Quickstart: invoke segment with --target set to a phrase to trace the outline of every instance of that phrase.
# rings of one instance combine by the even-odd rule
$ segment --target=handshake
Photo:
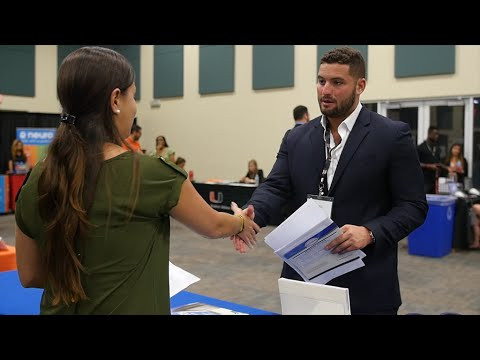
[[[253,205],[249,205],[246,209],[242,210],[238,206],[235,202],[231,202],[231,209],[235,215],[241,215],[244,219],[244,226],[243,231],[237,234],[230,237],[233,243],[235,250],[241,253],[245,253],[247,250],[247,246],[252,249],[256,243],[256,235],[259,231],[260,227],[253,221],[255,216],[254,209]]]

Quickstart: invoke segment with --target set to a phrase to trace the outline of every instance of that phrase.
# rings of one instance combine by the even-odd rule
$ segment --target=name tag
[[[324,210],[329,218],[331,218],[331,214],[334,197],[323,196],[308,194],[306,199],[311,199],[315,200],[318,205]]]

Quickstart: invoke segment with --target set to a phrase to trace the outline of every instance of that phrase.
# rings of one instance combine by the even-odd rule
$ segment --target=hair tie
[[[61,122],[73,125],[75,125],[76,119],[76,117],[72,115],[66,113],[61,115]]]

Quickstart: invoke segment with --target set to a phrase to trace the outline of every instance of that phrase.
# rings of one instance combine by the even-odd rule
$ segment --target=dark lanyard
[[[325,125],[324,141],[325,141],[327,157],[325,161],[321,176],[319,187],[319,196],[326,196],[329,190],[328,187],[328,182],[327,175],[329,167],[331,163],[332,153],[341,143],[341,141],[331,149],[330,144],[330,134],[329,123],[327,119],[325,119],[326,127]]]

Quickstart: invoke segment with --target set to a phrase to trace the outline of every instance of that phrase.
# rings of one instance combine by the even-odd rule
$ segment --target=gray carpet
[[[198,276],[201,280],[187,289],[189,291],[279,313],[281,310],[277,282],[281,269],[282,263],[262,240],[274,227],[264,227],[259,234],[257,247],[246,254],[239,254],[235,252],[229,239],[206,239],[194,233],[176,221],[172,219],[171,238],[171,251],[170,258],[173,263]],[[416,313],[427,314],[438,314],[449,312],[464,314],[480,314],[480,251],[453,251],[443,258],[432,258],[409,255],[407,249],[407,240],[402,240],[399,245],[399,275],[403,303],[398,314]],[[9,244],[14,245],[14,215],[2,215],[0,219],[0,234]]]

